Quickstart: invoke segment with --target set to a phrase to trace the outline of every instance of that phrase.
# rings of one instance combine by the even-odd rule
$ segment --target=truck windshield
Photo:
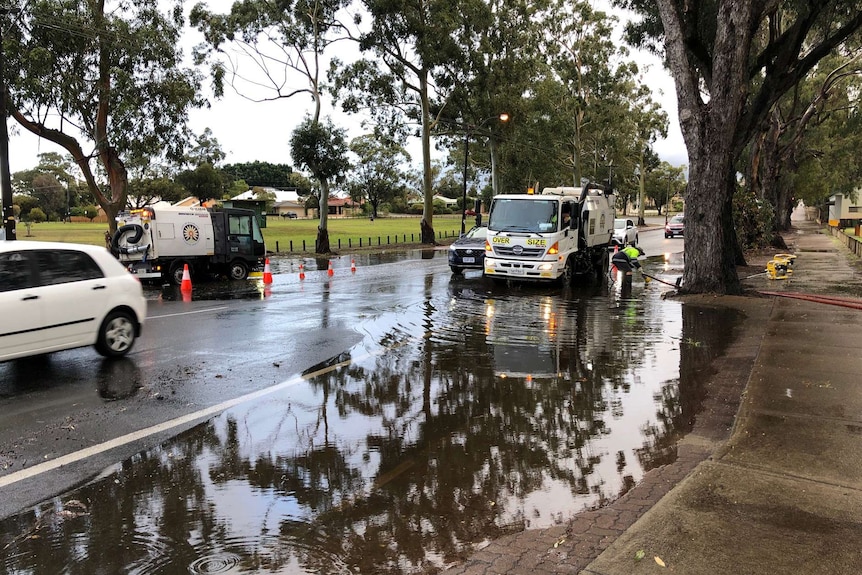
[[[558,227],[558,202],[553,200],[527,199],[515,199],[495,198],[489,216],[488,228],[493,231],[506,231],[540,233],[556,231]]]

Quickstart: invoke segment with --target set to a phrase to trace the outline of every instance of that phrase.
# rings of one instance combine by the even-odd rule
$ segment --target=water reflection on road
[[[2,573],[378,573],[431,572],[466,556],[476,544],[509,532],[561,523],[582,509],[603,505],[631,489],[648,469],[674,460],[676,441],[690,429],[703,399],[703,370],[730,340],[735,319],[724,312],[662,299],[659,288],[636,283],[630,290],[602,287],[564,291],[532,287],[498,288],[472,276],[442,282],[429,275],[421,302],[367,319],[361,328],[367,335],[364,344],[309,371],[305,381],[265,400],[239,406],[177,437],[156,450],[137,455],[84,486],[1,523]]]

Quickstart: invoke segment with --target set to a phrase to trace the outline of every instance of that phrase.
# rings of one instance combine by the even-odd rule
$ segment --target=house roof
[[[278,204],[286,202],[298,204],[302,203],[299,197],[297,190],[279,190],[272,188],[261,188],[266,192],[273,193],[275,197],[275,203]],[[253,190],[249,190],[231,198],[234,200],[254,200],[258,199],[256,192]]]

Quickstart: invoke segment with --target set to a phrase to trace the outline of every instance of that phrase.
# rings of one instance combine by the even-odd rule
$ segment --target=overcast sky
[[[292,130],[312,108],[310,100],[300,96],[289,99],[269,102],[251,102],[228,90],[222,100],[212,100],[210,109],[193,110],[190,115],[190,128],[198,134],[209,127],[227,155],[225,163],[233,163],[258,161],[291,164],[288,142]],[[661,104],[669,119],[669,133],[667,138],[656,143],[655,148],[661,158],[675,166],[687,164],[687,156],[683,140],[679,129],[674,86],[671,77],[656,58],[648,54],[633,51],[631,57],[636,60],[642,69],[642,77],[648,81],[655,100]],[[10,169],[12,173],[34,167],[37,163],[39,153],[54,152],[65,154],[65,150],[48,141],[39,139],[22,129],[10,118]],[[349,138],[362,134],[359,119],[337,114],[334,118],[337,124],[348,129]],[[420,148],[417,141],[407,147],[416,164],[420,161]],[[185,43],[190,47],[197,41],[193,31]],[[229,1],[213,0],[219,4],[225,3],[224,10],[229,10]]]

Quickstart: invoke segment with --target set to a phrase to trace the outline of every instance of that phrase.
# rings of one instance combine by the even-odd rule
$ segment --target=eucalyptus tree
[[[7,111],[22,127],[36,135],[57,144],[70,154],[80,169],[90,192],[106,213],[111,231],[116,229],[115,215],[126,206],[128,179],[124,158],[130,155],[146,156],[163,153],[172,158],[181,158],[189,133],[186,127],[188,109],[204,104],[199,94],[201,78],[191,69],[183,67],[179,41],[184,22],[181,2],[171,6],[169,14],[161,13],[162,2],[143,0],[77,2],[69,0],[32,0],[14,17],[5,12],[2,20],[4,49],[7,60],[4,73],[8,90]]]
[[[683,193],[686,185],[684,167],[671,165],[667,162],[661,161],[655,168],[646,172],[645,177],[645,196],[652,201],[659,214],[667,215],[669,204],[672,198]]]
[[[396,142],[370,134],[356,138],[349,143],[350,151],[357,156],[358,160],[347,183],[351,199],[355,202],[367,202],[371,207],[371,216],[376,217],[381,204],[391,201],[399,193],[403,190],[406,179],[401,166],[410,161],[410,156],[404,148]]]
[[[481,0],[361,0],[370,20],[356,40],[364,57],[341,68],[335,79],[334,89],[346,111],[367,110],[381,130],[403,133],[409,121],[416,128],[414,132],[421,139],[423,214],[421,222],[421,241],[425,244],[435,244],[433,224],[433,196],[431,164],[432,101],[446,101],[447,94],[435,81],[435,74],[445,65],[460,65],[465,55],[463,47],[458,44],[455,32],[463,13],[478,10],[484,5]]]
[[[658,134],[666,133],[666,118],[652,98],[649,88],[640,81],[640,69],[629,57],[628,51],[613,40],[614,18],[605,12],[594,10],[588,2],[567,3],[555,0],[540,13],[535,34],[538,55],[532,79],[523,99],[524,112],[507,130],[508,138],[504,145],[504,187],[524,187],[555,185],[581,185],[582,180],[605,181],[612,179],[619,189],[634,194],[643,147],[652,143]],[[517,183],[507,177],[512,174],[525,179]]]
[[[661,51],[675,81],[680,123],[690,162],[689,182],[686,194],[686,264],[683,274],[683,291],[691,293],[741,293],[741,287],[736,268],[740,252],[733,223],[733,198],[736,186],[736,165],[743,152],[778,100],[796,85],[826,56],[844,42],[862,26],[862,0],[704,0],[697,2],[682,0],[614,0],[614,4],[640,12],[645,18],[629,27],[631,41],[653,46]]]
[[[335,126],[329,119],[322,121],[307,116],[305,120],[295,128],[290,139],[291,154],[295,163],[310,172],[317,181],[320,187],[319,201],[320,215],[319,231],[315,246],[315,252],[321,254],[331,253],[327,228],[328,211],[327,206],[332,184],[342,180],[350,165],[347,155],[348,147],[344,130]]]
[[[510,138],[526,115],[528,108],[524,95],[530,91],[546,65],[538,40],[546,31],[543,22],[550,4],[550,0],[487,0],[467,3],[455,15],[453,33],[463,57],[445,62],[436,75],[438,85],[443,87],[446,98],[436,103],[439,109],[432,127],[435,134],[442,136],[443,144],[450,149],[450,163],[460,167],[466,179],[473,171],[490,173],[490,186],[495,194],[501,189],[500,174],[506,165],[501,156],[501,145]]]
[[[797,199],[795,186],[789,184],[799,167],[809,161],[816,163],[818,175],[814,187],[820,190],[819,197],[807,198],[812,206],[825,201],[828,196],[838,192],[851,194],[860,179],[862,167],[853,157],[858,153],[861,137],[857,120],[862,89],[862,53],[857,42],[855,49],[844,49],[823,59],[807,77],[777,102],[751,142],[748,152],[745,183],[752,194],[771,205],[774,211],[773,232],[790,229],[790,216]]]
[[[195,62],[210,64],[216,97],[222,95],[227,84],[242,96],[254,101],[275,101],[300,96],[311,97],[314,109],[308,120],[295,129],[315,138],[330,132],[331,126],[320,124],[324,93],[322,74],[328,63],[325,59],[325,52],[333,43],[346,38],[346,28],[338,18],[350,0],[307,0],[272,2],[264,0],[244,0],[233,3],[229,14],[215,14],[203,3],[196,4],[191,11],[190,20],[204,35],[205,41],[195,49]],[[316,246],[323,247],[329,253],[327,218],[328,208],[328,193],[321,193],[319,199],[320,217]],[[319,182],[328,191],[329,183]],[[295,78],[300,77],[303,82],[296,84]]]

